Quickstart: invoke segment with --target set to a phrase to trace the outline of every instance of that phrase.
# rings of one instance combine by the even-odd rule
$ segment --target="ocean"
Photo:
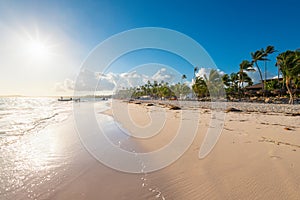
[[[55,98],[40,98],[18,97],[8,97],[6,98],[0,98],[0,135],[1,139],[0,142],[0,146],[10,143],[16,142],[19,138],[25,135],[37,133],[40,130],[51,124],[63,121],[68,117],[72,108],[72,102],[60,102]]]
[[[51,180],[51,184],[60,182],[61,176],[56,172],[66,170],[66,162],[68,155],[63,153],[59,153],[56,147],[56,143],[51,141],[55,138],[52,133],[45,131],[46,127],[62,122],[67,119],[72,112],[72,102],[60,102],[55,98],[42,98],[20,97],[6,97],[0,99],[0,178],[0,199],[34,199],[47,198],[47,194],[38,194],[34,192],[37,188],[47,185],[47,181]],[[49,194],[52,192],[51,189],[47,189]]]

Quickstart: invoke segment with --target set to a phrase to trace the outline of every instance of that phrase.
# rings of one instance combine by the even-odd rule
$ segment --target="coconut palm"
[[[271,54],[275,52],[276,52],[275,47],[273,46],[269,46],[271,45],[267,46],[265,50],[264,51],[264,56],[266,57]]]
[[[198,67],[196,65],[194,68],[194,80],[196,77],[196,72],[198,71]]]
[[[270,60],[266,58],[269,57],[267,56],[273,53],[276,52],[275,47],[273,46],[269,46],[271,45],[267,46],[265,50],[264,51],[264,57],[267,59],[263,62],[265,62],[265,70],[264,68],[265,74],[265,81],[267,78],[267,71],[266,66],[267,68],[267,64],[266,62]],[[266,80],[264,83],[264,89],[266,86]]]
[[[244,75],[248,77],[247,78],[248,81],[250,77],[243,71],[245,71],[249,72],[250,71],[255,71],[254,67],[253,69],[253,64],[247,60],[243,60],[240,64],[240,69],[238,75],[239,73],[239,85],[238,89],[240,89],[240,87],[244,88],[244,84],[245,80]]]
[[[181,78],[181,85],[183,85],[183,79],[184,81],[187,77],[184,73]]]
[[[197,80],[196,73],[198,71],[198,67],[196,66],[195,65],[193,73],[194,74],[193,77],[194,83],[195,85]],[[192,92],[192,96],[194,97],[194,93],[196,94],[197,96],[197,93],[194,89],[194,88],[193,86],[192,89],[194,92],[193,94]],[[200,98],[199,97],[199,96],[196,97]],[[196,86],[195,88],[196,89]]]
[[[222,81],[223,83],[226,87],[230,87],[231,86],[230,82],[230,78],[228,74],[224,74],[222,77]]]
[[[185,96],[189,94],[190,93],[190,89],[186,84],[182,84],[178,82],[179,83],[170,86],[170,88],[175,95],[177,97],[183,98],[181,97],[184,96]]]
[[[152,86],[152,88],[151,92],[154,98],[157,98],[158,94],[158,83],[155,79]]]
[[[256,70],[253,67],[252,63],[247,60],[243,60],[240,64],[239,66],[240,66],[239,74],[241,74],[240,79],[240,86],[241,84],[243,88],[243,80],[244,80],[243,76],[245,71],[248,72],[252,72]]]
[[[187,77],[184,73],[181,78],[180,92],[180,97],[181,99],[183,94],[181,93],[183,93],[183,89],[184,85],[183,84],[183,79],[184,81]]]
[[[249,86],[253,84],[253,82],[251,78],[246,72],[239,72],[237,73],[238,75],[239,82],[243,83],[241,84],[243,85],[242,88],[245,86],[242,84],[246,83],[247,83],[247,86]]]
[[[192,88],[197,97],[200,98],[208,95],[208,90],[205,80],[204,81],[203,77],[196,77],[194,80],[194,84],[193,82]]]
[[[268,60],[267,56],[275,52],[276,51],[274,47],[275,46],[267,46],[265,50],[263,48],[260,50],[255,51],[257,52],[251,53],[252,60],[252,64],[254,63],[258,70],[260,76],[261,82],[262,83],[264,84],[262,86],[263,91],[264,89],[265,83],[263,83],[263,82],[262,72],[261,69],[258,64],[258,61],[266,61]]]
[[[238,74],[233,72],[233,73],[230,74],[231,87],[235,90],[233,91],[237,91],[238,87],[239,78]]]
[[[220,98],[218,97],[222,96],[222,92],[224,87],[223,85],[222,76],[221,78],[219,71],[215,69],[211,69],[209,74],[208,76],[204,75],[204,79],[205,81],[210,94],[210,97],[213,98]]]
[[[285,84],[288,91],[290,97],[289,102],[291,104],[295,103],[294,102],[291,86],[293,79],[299,78],[298,77],[300,73],[300,52],[296,50],[297,51],[292,51],[288,50],[288,51],[282,53],[277,56],[277,62],[276,64],[279,68],[283,75],[284,81],[285,79]]]

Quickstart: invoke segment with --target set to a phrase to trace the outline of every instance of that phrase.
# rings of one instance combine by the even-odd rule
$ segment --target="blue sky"
[[[81,63],[92,49],[101,42],[111,36],[120,32],[139,27],[163,27],[178,31],[194,39],[205,48],[219,68],[226,73],[237,71],[239,63],[244,59],[250,59],[250,53],[268,45],[273,45],[280,52],[290,49],[300,48],[300,41],[299,34],[300,26],[299,12],[300,2],[296,0],[277,1],[237,0],[223,1],[219,0],[195,1],[184,1],[132,0],[70,1],[25,1],[3,0],[0,4],[0,30],[4,35],[2,43],[9,43],[0,47],[0,77],[1,81],[0,94],[15,93],[27,93],[20,90],[20,84],[24,85],[24,90],[31,88],[38,83],[44,82],[43,87],[50,88],[53,83],[62,81],[67,78],[71,79],[75,77],[78,72]],[[59,57],[52,58],[60,63],[48,63],[48,67],[39,67],[42,63],[33,69],[22,67],[14,61],[19,58],[14,57],[17,48],[12,48],[8,41],[14,36],[19,37],[26,33],[34,38],[39,37],[47,41],[55,53],[59,52]],[[270,57],[271,61],[268,65],[270,75],[277,74],[274,65],[276,54]],[[192,77],[192,69],[175,66],[177,70]],[[24,73],[32,70],[36,72],[27,75],[24,79]],[[31,93],[38,94],[43,88],[38,88]],[[141,58],[138,63],[149,60],[146,58]]]

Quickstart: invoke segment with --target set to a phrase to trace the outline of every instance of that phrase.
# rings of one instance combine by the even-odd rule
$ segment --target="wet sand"
[[[281,113],[235,112],[226,113],[223,131],[216,145],[210,154],[202,160],[198,158],[199,150],[212,119],[211,110],[205,108],[185,107],[181,110],[170,110],[164,106],[156,103],[152,106],[148,106],[144,103],[140,104],[117,102],[114,106],[128,109],[135,124],[144,127],[151,122],[150,115],[156,112],[163,112],[167,118],[158,135],[146,140],[138,139],[134,140],[140,151],[152,151],[163,146],[172,140],[181,120],[195,120],[187,117],[182,119],[181,112],[195,112],[200,114],[197,134],[192,144],[184,154],[173,164],[161,170],[150,173],[131,174],[117,171],[102,164],[90,155],[82,145],[76,132],[73,115],[63,124],[47,128],[56,132],[54,136],[60,139],[59,149],[62,155],[67,154],[72,156],[65,161],[67,167],[60,169],[58,174],[63,177],[47,194],[47,190],[51,187],[51,180],[42,187],[38,187],[33,191],[39,199],[170,199],[299,199],[300,193],[300,116],[287,116]],[[104,115],[114,115],[113,111],[100,112],[95,111],[98,119]],[[26,191],[19,191],[18,200],[25,195]],[[129,129],[133,127],[122,123],[122,127]],[[118,119],[121,123],[123,119]]]

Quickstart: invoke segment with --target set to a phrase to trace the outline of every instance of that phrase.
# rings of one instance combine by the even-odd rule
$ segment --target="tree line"
[[[260,95],[267,96],[270,92],[275,94],[286,90],[289,96],[289,103],[294,104],[294,91],[300,88],[300,49],[294,50],[288,50],[277,55],[276,60],[276,65],[278,73],[278,78],[268,81],[266,81],[267,76],[263,77],[262,63],[269,62],[269,56],[278,51],[272,46],[268,46],[264,48],[251,53],[250,52],[251,60],[243,60],[239,65],[238,71],[228,74],[221,74],[218,70],[214,69],[210,70],[209,75],[197,76],[198,67],[194,67],[192,83],[191,88],[183,81],[187,79],[187,75],[183,74],[180,82],[171,85],[167,82],[162,81],[160,82],[155,81],[151,82],[149,81],[144,85],[119,91],[115,94],[117,98],[140,98],[144,96],[150,97],[153,99],[159,99],[194,98],[200,99],[201,98],[208,98],[220,96],[232,96],[235,98],[242,98],[247,96],[247,87],[253,85],[253,81],[248,74],[250,72],[258,71],[262,89],[255,95]],[[281,83],[279,79],[281,73],[283,80]],[[222,94],[222,90],[226,92],[226,94]],[[264,70],[266,74],[266,69],[264,69]]]
[[[152,82],[148,80],[146,84],[137,87],[133,87],[121,90],[118,91],[115,95],[116,98],[140,98],[149,97],[152,99],[176,99],[181,97],[186,96],[192,92],[189,86],[185,83],[183,83],[183,80],[186,79],[186,75],[182,75],[182,81],[175,84],[171,85],[167,82],[161,81],[162,82],[154,81]]]

